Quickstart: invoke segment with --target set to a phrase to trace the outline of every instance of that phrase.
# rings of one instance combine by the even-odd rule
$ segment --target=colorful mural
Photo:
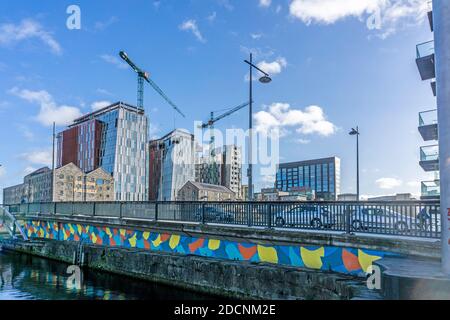
[[[87,244],[94,244],[114,247],[135,248],[174,253],[211,257],[222,259],[272,263],[293,266],[364,276],[365,272],[373,262],[382,258],[387,255],[394,255],[386,252],[327,246],[300,246],[278,245],[264,245],[246,242],[241,242],[192,237],[173,234],[164,234],[145,231],[76,224],[39,221],[27,221],[24,225],[28,237],[33,238],[53,239],[63,241],[82,241]]]

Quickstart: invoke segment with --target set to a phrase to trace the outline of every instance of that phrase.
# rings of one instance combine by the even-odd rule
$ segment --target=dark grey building
[[[337,196],[340,192],[340,159],[336,157],[331,157],[327,158],[294,162],[286,163],[282,163],[278,165],[276,177],[275,186],[278,190],[287,192],[296,191],[312,192],[317,200],[336,200]]]

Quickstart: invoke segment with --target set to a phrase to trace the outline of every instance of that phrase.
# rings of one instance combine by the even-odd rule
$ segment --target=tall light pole
[[[438,118],[439,154],[440,188],[441,231],[441,258],[442,270],[445,274],[450,275],[450,176],[450,130],[449,126],[450,120],[450,41],[450,1],[446,0],[433,0],[433,20],[435,56],[436,86]]]
[[[356,150],[357,168],[357,173],[356,177],[357,183],[357,196],[356,198],[358,202],[360,199],[359,180],[359,136],[360,134],[358,126],[357,125],[355,130],[355,128],[352,128],[349,134],[353,136],[357,135],[356,136]]]
[[[250,101],[249,108],[249,136],[248,159],[248,170],[247,174],[248,178],[248,200],[251,201],[253,200],[253,176],[252,172],[253,166],[253,123],[252,119],[253,109],[253,69],[255,68],[264,75],[258,80],[262,83],[266,84],[271,82],[272,80],[269,75],[269,74],[265,72],[255,65],[253,63],[253,56],[250,52],[250,60],[245,60],[243,61],[249,65],[249,103]]]

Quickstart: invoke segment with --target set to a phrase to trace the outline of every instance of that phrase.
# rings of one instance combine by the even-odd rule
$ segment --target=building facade
[[[53,191],[52,180],[52,170],[47,167],[39,169],[24,177],[24,184],[27,185],[27,201],[31,203],[52,202]]]
[[[316,200],[336,200],[337,196],[340,192],[340,159],[336,157],[332,157],[328,158],[318,159],[311,160],[279,164],[276,175],[275,188],[281,191],[289,192],[295,190],[299,191],[303,189],[303,193],[309,193],[314,194]]]
[[[179,201],[231,201],[235,200],[235,195],[233,191],[224,186],[201,183],[192,181],[188,181],[178,192],[178,196],[177,197]]]
[[[160,139],[154,140],[149,143],[149,172],[152,172],[149,176],[149,199],[161,201],[177,201],[178,192],[187,182],[195,180],[195,161],[194,136],[185,130],[180,129],[176,129]]]
[[[90,202],[113,201],[114,197],[114,180],[112,176],[100,167],[90,173],[84,173],[81,169],[74,164],[70,163],[55,170],[55,174],[53,192],[53,196],[54,202]]]
[[[101,168],[114,177],[115,201],[144,201],[148,199],[147,181],[147,139],[148,121],[142,109],[121,102],[117,103],[83,116],[75,121],[68,129],[58,135],[57,168],[73,162],[85,173]]]
[[[420,159],[419,164],[425,172],[429,172],[433,176],[426,181],[421,181],[421,200],[436,200],[440,199],[440,177],[439,172],[438,117],[438,113],[436,108],[428,108],[430,109],[419,113],[419,123],[418,130],[427,145],[420,147]],[[420,75],[422,81],[430,81],[432,93],[436,98],[436,73],[435,60],[434,39],[417,45],[416,50],[417,55],[416,62]],[[433,25],[432,21],[433,13],[432,8],[430,5],[428,16],[430,24],[431,32],[433,32]]]
[[[22,184],[17,185],[6,188],[3,189],[3,204],[8,205],[12,205],[16,204],[27,203],[28,201],[27,197],[28,193],[28,187],[26,184],[22,183]]]
[[[242,187],[242,155],[241,148],[235,145],[229,145],[223,147],[222,157],[221,180],[221,185],[226,187],[235,193],[236,197],[240,198]]]

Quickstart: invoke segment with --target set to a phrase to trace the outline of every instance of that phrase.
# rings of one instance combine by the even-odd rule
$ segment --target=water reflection
[[[88,270],[82,270],[82,281],[79,289],[67,282],[70,276],[67,272],[68,265],[66,264],[24,254],[0,251],[0,300],[65,300],[84,299],[107,300],[135,300],[139,299],[156,300],[208,300],[212,297],[153,283],[107,273]]]

